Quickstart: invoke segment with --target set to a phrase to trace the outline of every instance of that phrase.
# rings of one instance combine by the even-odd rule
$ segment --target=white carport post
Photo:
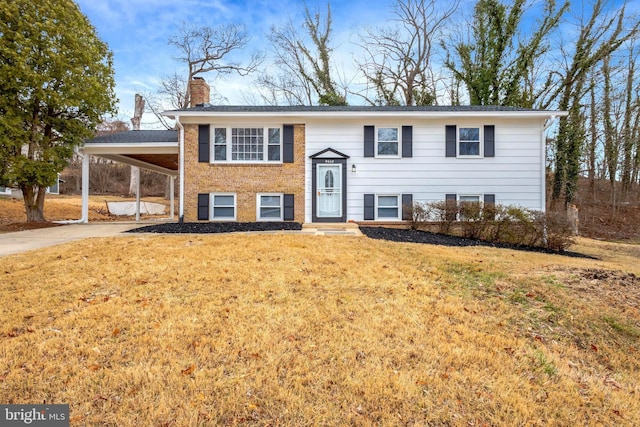
[[[173,220],[175,215],[174,202],[174,194],[175,180],[175,176],[170,176],[170,219]]]
[[[87,152],[83,153],[82,174],[82,209],[81,216],[82,222],[87,223],[89,218],[88,214],[89,194],[89,172],[90,156]]]
[[[136,181],[136,222],[140,221],[140,181],[141,175],[139,174],[138,178]]]

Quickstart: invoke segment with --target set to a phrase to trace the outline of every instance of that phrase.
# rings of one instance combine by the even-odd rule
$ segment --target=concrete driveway
[[[88,224],[73,224],[61,226],[0,234],[0,257],[32,250],[56,245],[72,241],[95,237],[108,237],[117,235],[125,231],[144,226],[149,224],[133,223],[90,223]]]

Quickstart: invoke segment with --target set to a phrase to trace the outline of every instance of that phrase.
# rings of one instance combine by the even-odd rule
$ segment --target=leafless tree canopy
[[[243,50],[249,42],[250,38],[242,25],[230,24],[213,27],[204,26],[199,27],[183,23],[176,34],[169,39],[169,44],[175,47],[178,51],[178,60],[187,66],[187,74],[176,73],[163,79],[160,92],[169,96],[173,107],[179,109],[187,108],[190,100],[189,89],[189,82],[197,75],[213,72],[216,76],[234,73],[241,75],[246,75],[256,70],[263,60],[262,54],[253,53],[246,64],[232,59],[233,52]]]
[[[431,105],[436,103],[437,82],[442,77],[432,62],[434,50],[438,46],[442,30],[458,7],[458,1],[450,2],[439,2],[435,0],[397,0],[394,6],[392,27],[365,30],[359,45],[365,54],[359,67],[371,87],[375,92],[375,98],[362,94],[366,101],[375,105]]]
[[[268,70],[259,77],[257,83],[263,93],[263,97],[266,102],[274,104],[283,103],[294,105],[346,105],[346,99],[344,95],[339,93],[338,86],[332,73],[331,44],[332,22],[330,5],[327,5],[327,12],[324,20],[319,12],[312,15],[308,7],[305,7],[305,17],[304,26],[308,40],[297,30],[297,25],[291,21],[283,28],[273,27],[268,38],[273,48],[277,72],[273,73]]]

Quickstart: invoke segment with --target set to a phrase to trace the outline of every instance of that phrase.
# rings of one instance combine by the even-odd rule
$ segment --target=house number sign
[[[325,159],[324,162],[326,164],[333,164],[334,162],[334,160]]]

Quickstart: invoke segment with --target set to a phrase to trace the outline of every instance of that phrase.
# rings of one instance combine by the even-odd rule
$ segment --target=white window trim
[[[212,221],[222,222],[227,221],[237,221],[237,197],[235,193],[228,193],[216,192],[214,193],[210,193],[209,208],[209,220]],[[215,197],[213,196],[233,196],[233,203],[234,213],[233,218],[230,217],[214,218],[214,209],[216,206],[214,205]],[[230,207],[228,206],[222,206],[225,207]]]
[[[375,194],[375,220],[384,221],[400,221],[402,213],[402,194]],[[396,207],[398,211],[398,214],[396,218],[390,217],[379,217],[379,202],[378,204],[379,197],[396,197],[397,203]],[[384,206],[381,208],[392,208],[389,206]]]
[[[9,187],[4,187],[0,186],[0,195],[11,195],[11,188]]]
[[[283,221],[284,207],[284,193],[257,193],[256,198],[256,222],[266,222]],[[276,196],[280,197],[280,217],[278,218],[268,217],[270,218],[261,218],[260,215],[261,205],[260,201],[262,196]]]
[[[464,197],[476,197],[478,198],[477,202],[470,202],[471,203],[478,203],[480,204],[480,208],[483,209],[484,207],[484,196],[481,194],[459,194],[457,196],[458,210],[461,202],[462,203],[468,202],[470,201],[462,201],[461,198]],[[458,214],[457,221],[461,221],[464,219],[461,214]]]
[[[374,129],[375,142],[374,149],[374,153],[376,158],[400,158],[402,154],[401,152],[402,146],[401,142],[402,140],[402,126],[375,126]],[[383,129],[386,128],[392,128],[397,130],[398,139],[396,140],[397,146],[397,155],[382,155],[378,154],[378,143],[379,145],[378,136],[378,129]]]
[[[480,125],[462,125],[456,127],[456,152],[458,158],[466,158],[473,159],[484,158],[484,126]],[[479,155],[462,155],[460,147],[460,128],[477,128],[479,131]]]
[[[238,125],[225,127],[212,125],[213,130],[210,134],[210,163],[219,164],[283,164],[283,135],[284,131],[282,125],[278,126],[274,126]],[[263,160],[232,160],[232,130],[241,128],[263,129]],[[222,128],[226,129],[226,160],[215,160],[215,129],[222,129]],[[280,149],[280,160],[268,160],[269,138],[269,129],[279,129],[280,139],[279,147]]]

